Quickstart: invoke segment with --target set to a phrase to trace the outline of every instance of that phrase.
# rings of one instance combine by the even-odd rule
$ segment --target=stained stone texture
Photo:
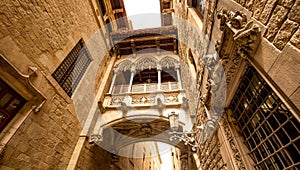
[[[274,41],[274,45],[279,49],[282,50],[289,40],[293,34],[299,26],[299,24],[290,20],[286,20],[284,24],[282,26]]]
[[[264,24],[266,24],[270,16],[275,5],[277,1],[278,0],[268,0],[259,18],[259,22],[260,21]]]
[[[76,118],[76,116],[68,111],[68,105],[65,100],[58,95],[55,95],[51,101],[47,102],[40,112],[36,115],[32,115],[24,121],[22,125],[7,145],[7,148],[3,157],[0,162],[0,169],[9,167],[15,169],[26,167],[30,169],[45,169],[49,168],[51,169],[56,168],[61,169],[65,169],[73,152],[73,149],[76,144],[78,136],[81,130],[80,125]]]
[[[272,66],[276,60],[280,53],[280,52],[272,43],[265,39],[262,39],[262,40],[260,44],[257,49],[256,53],[254,57],[255,59],[263,69],[267,72],[269,71],[269,70]]]
[[[292,37],[290,41],[291,43],[292,44],[298,48],[299,50],[300,48],[300,28],[298,28],[298,29]]]
[[[300,73],[300,54],[299,49],[296,48],[289,43],[288,43],[284,49],[282,51],[278,57],[278,58],[274,63],[272,67],[269,72],[270,76],[283,91],[287,96],[289,96],[293,94],[297,88],[299,88],[300,81],[299,77]]]
[[[264,7],[267,2],[267,0],[254,0],[253,9],[253,16],[255,19],[259,19],[260,16],[263,11]]]
[[[268,24],[268,28],[265,34],[265,38],[272,42],[274,39],[277,33],[280,28],[281,24],[283,23],[286,16],[289,10],[279,5],[277,5],[273,12]]]
[[[28,66],[34,66],[38,68],[37,76],[32,79],[34,85],[47,99],[39,113],[30,113],[29,115],[6,145],[7,148],[2,159],[0,161],[0,169],[66,169],[82,129],[81,125],[77,118],[72,101],[64,92],[57,82],[52,78],[51,74],[81,38],[86,40],[93,35],[98,28],[93,12],[89,2],[80,0],[68,1],[34,1],[2,0],[0,4],[0,53],[18,69],[23,74],[28,74]]]
[[[108,152],[100,147],[96,145],[92,145],[86,140],[83,147],[84,148],[81,152],[76,167],[76,169],[82,170],[89,169],[101,169],[105,170],[110,168],[111,158],[111,153]]]
[[[291,10],[288,15],[288,17],[289,19],[294,21],[296,22],[300,22],[300,0],[296,0],[296,1],[292,8],[291,9]]]
[[[291,8],[293,5],[295,1],[296,0],[279,0],[278,3],[278,4],[287,8]]]

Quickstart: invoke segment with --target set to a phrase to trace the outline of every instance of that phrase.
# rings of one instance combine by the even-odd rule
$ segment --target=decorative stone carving
[[[224,116],[222,123],[226,138],[229,143],[229,145],[233,153],[234,158],[234,162],[238,168],[239,169],[244,170],[246,169],[243,161],[241,158],[242,157],[237,145],[237,144],[230,129],[229,124]]]
[[[233,37],[235,42],[238,46],[238,50],[245,52],[248,56],[253,56],[259,43],[260,43],[261,35],[261,31],[259,26],[251,21],[248,22],[246,16],[243,12],[239,11],[233,12],[234,11],[229,11],[225,9],[221,9],[217,16],[220,21],[220,30],[225,32],[224,33],[225,37],[226,36],[226,32],[225,27],[228,26],[234,33]],[[222,43],[221,44],[217,46],[222,48],[223,47],[221,46],[225,43],[220,42]]]
[[[140,96],[132,96],[132,104],[151,104],[155,103],[155,97],[153,96],[142,96],[138,95]]]
[[[239,11],[233,12],[234,11],[229,11],[225,9],[221,9],[219,13],[217,14],[217,18],[220,19],[220,29],[223,30],[226,23],[229,22],[229,23],[232,27],[236,29],[240,29],[245,25],[247,21],[247,17],[246,16],[243,12]]]
[[[175,94],[168,94],[166,95],[165,96],[165,102],[168,103],[173,103],[178,102],[178,96],[177,98],[178,93],[177,95]]]
[[[142,58],[135,63],[135,66],[137,70],[151,69],[152,68],[156,69],[158,64],[158,63],[154,58],[146,57],[144,58]]]
[[[124,96],[113,96],[111,99],[110,105],[112,106],[116,105],[114,106],[120,105],[123,100],[124,100]]]
[[[127,60],[125,61],[123,61],[123,62],[118,65],[120,66],[117,66],[118,70],[120,71],[124,71],[131,70],[132,64],[132,62]]]
[[[246,15],[240,11],[233,12],[222,8],[218,14],[218,18],[220,19],[220,29],[222,32],[222,38],[217,45],[217,51],[221,60],[220,65],[215,67],[215,71],[221,68],[225,70],[220,75],[212,73],[210,77],[225,78],[221,76],[226,75],[226,85],[219,87],[222,88],[227,89],[228,95],[227,93],[227,97],[231,95],[235,84],[239,80],[240,72],[246,65],[245,59],[250,59],[248,58],[253,57],[261,40],[261,31],[259,26],[252,21],[247,21]],[[221,103],[223,98],[225,99],[225,97],[214,98],[212,95],[212,99],[214,102]],[[212,79],[216,85],[220,79]],[[212,86],[212,91],[215,92],[213,85]],[[223,91],[219,89],[218,91]],[[219,73],[221,72],[214,72]]]
[[[122,111],[122,116],[125,117],[126,117],[127,113],[128,112],[130,108],[127,106],[125,102],[121,102],[121,106],[117,107]]]
[[[175,67],[175,64],[178,64],[178,61],[175,59],[171,57],[167,56],[163,58],[162,58],[159,63],[161,66],[162,67],[168,68],[169,69],[171,67]]]
[[[90,143],[96,143],[94,144],[100,145],[100,144],[103,140],[103,136],[98,134],[92,134],[90,140],[89,144]]]
[[[256,51],[256,49],[260,42],[261,36],[261,31],[258,25],[254,24],[253,25],[253,21],[250,21],[241,29],[236,32],[233,36],[234,40],[235,40],[238,47],[238,50],[244,52],[244,53],[250,55],[248,56],[253,56]]]
[[[165,107],[165,106],[162,100],[160,99],[162,98],[156,98],[157,104],[157,108],[161,117],[163,114],[163,112],[162,112]]]

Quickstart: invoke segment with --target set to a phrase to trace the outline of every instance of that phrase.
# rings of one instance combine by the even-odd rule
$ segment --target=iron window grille
[[[78,85],[82,77],[90,63],[92,61],[88,51],[87,50],[82,39],[75,45],[75,46],[63,61],[53,73],[52,75],[54,78],[68,95],[70,98]]]
[[[26,102],[27,101],[4,82],[4,81],[0,79],[0,132],[2,132],[2,131],[6,126],[18,112]]]
[[[270,87],[257,72],[253,67],[249,67],[246,72],[238,89],[230,105],[231,109],[243,136],[245,144],[249,150],[249,154],[255,163],[255,169],[296,169],[300,167],[300,123],[287,108],[285,104],[281,100],[273,91]]]

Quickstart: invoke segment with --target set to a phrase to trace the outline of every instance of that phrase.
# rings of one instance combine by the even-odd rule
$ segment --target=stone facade
[[[181,149],[180,154],[178,150],[174,150],[173,158],[176,169],[253,169],[254,164],[249,155],[239,128],[228,107],[240,83],[240,79],[248,66],[253,66],[294,116],[294,124],[299,123],[300,95],[300,69],[300,0],[226,0],[206,1],[204,11],[199,12],[191,6],[196,2],[189,0],[160,1],[168,7],[165,11],[173,16],[173,26],[162,28],[163,32],[174,34],[177,40],[172,37],[151,40],[144,44],[133,39],[122,47],[112,46],[109,31],[121,31],[117,36],[127,36],[123,31],[130,29],[126,19],[123,27],[118,23],[112,21],[127,14],[122,0],[119,5],[107,0],[101,1],[94,0],[62,2],[56,1],[30,1],[6,0],[0,2],[0,78],[25,99],[26,103],[0,133],[0,169],[132,169],[136,170],[145,169],[153,170],[160,169],[161,160],[155,144],[137,143],[147,140],[152,135],[165,131],[164,135],[155,140],[175,145]],[[111,83],[114,82],[114,72],[121,60],[127,57],[137,61],[142,55],[130,55],[138,46],[142,48],[154,42],[157,51],[148,54],[160,59],[165,55],[159,51],[160,45],[165,45],[166,49],[180,60],[174,66],[177,77],[181,77],[183,89],[177,84],[178,89],[172,89],[167,93],[155,92],[158,98],[152,96],[148,98],[139,94],[132,94],[135,98],[130,106],[125,104],[128,100],[129,92],[125,95],[123,103],[113,101],[107,102],[107,98],[117,97],[109,93]],[[70,98],[51,75],[81,39],[92,60],[86,71],[82,75],[81,81]],[[192,114],[197,119],[193,129],[198,150],[194,153],[189,146],[184,148],[183,143],[173,143],[169,141],[170,130],[167,113],[175,110],[183,114],[180,127],[184,119],[190,120]],[[227,90],[227,94],[216,97],[213,92],[218,88],[214,83],[225,78],[225,74],[215,73],[222,65],[226,74],[227,87],[223,86],[221,90]],[[225,112],[221,121],[219,115],[209,115],[212,103],[225,99]],[[110,125],[122,134],[122,138],[109,132],[103,133],[104,129]],[[111,148],[116,148],[115,152],[107,151],[97,145],[105,141]],[[121,152],[143,154],[137,157],[118,156]],[[215,61],[215,50],[219,53],[221,61],[218,65]],[[169,70],[169,65],[163,62],[155,63],[154,69],[160,70],[160,64],[165,64]],[[139,138],[127,141],[123,140],[131,135]],[[126,49],[130,56],[122,55],[120,51]],[[134,66],[144,71],[142,62]],[[209,120],[213,120],[213,130],[209,130]],[[112,29],[106,28],[105,23],[112,23]],[[130,142],[136,142],[134,149],[129,147]],[[138,119],[132,119],[138,115],[145,116]],[[211,70],[210,65],[220,66]],[[142,122],[149,118],[154,122]],[[145,32],[140,31],[142,40]],[[129,65],[124,64],[124,72]],[[132,121],[124,120],[128,116]],[[149,114],[144,112],[150,108]]]
[[[35,97],[27,97],[27,93],[31,93],[28,85],[23,86],[17,85],[15,80],[10,77],[11,72],[6,73],[2,71],[1,78],[8,82],[14,81],[10,85],[29,101],[25,106],[5,129],[1,134],[1,145],[5,146],[2,152],[1,167],[15,169],[21,168],[54,169],[65,169],[68,165],[81,131],[87,115],[77,115],[72,101],[53,78],[51,74],[63,60],[77,42],[82,38],[86,41],[86,45],[90,47],[91,54],[95,53],[93,46],[90,46],[89,41],[94,35],[99,28],[94,16],[93,10],[87,1],[57,2],[48,2],[32,1],[28,2],[10,1],[3,1],[0,5],[1,10],[0,49],[1,57],[4,57],[16,70],[25,75],[29,74],[30,68],[36,69],[34,78],[30,78],[34,88],[46,99],[39,107],[39,111],[35,114],[30,105],[34,105]],[[8,67],[6,64],[3,68]]]

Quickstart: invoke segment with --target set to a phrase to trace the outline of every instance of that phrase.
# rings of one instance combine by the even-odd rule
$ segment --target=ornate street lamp
[[[179,125],[179,116],[177,112],[176,114],[173,110],[170,115],[169,113],[168,119],[169,117],[170,127],[172,130],[173,131],[178,131]]]
[[[192,146],[192,150],[195,151],[196,151],[199,146],[200,146],[199,142],[195,140],[195,132],[192,131],[188,132],[179,132],[179,115],[173,111],[172,110],[171,115],[170,113],[168,117],[169,119],[171,131],[168,133],[172,136],[169,139],[170,141],[177,140],[184,142],[185,145],[189,145]],[[195,128],[202,129],[203,129],[203,126],[198,126]],[[194,120],[192,116],[191,115],[192,122]]]

